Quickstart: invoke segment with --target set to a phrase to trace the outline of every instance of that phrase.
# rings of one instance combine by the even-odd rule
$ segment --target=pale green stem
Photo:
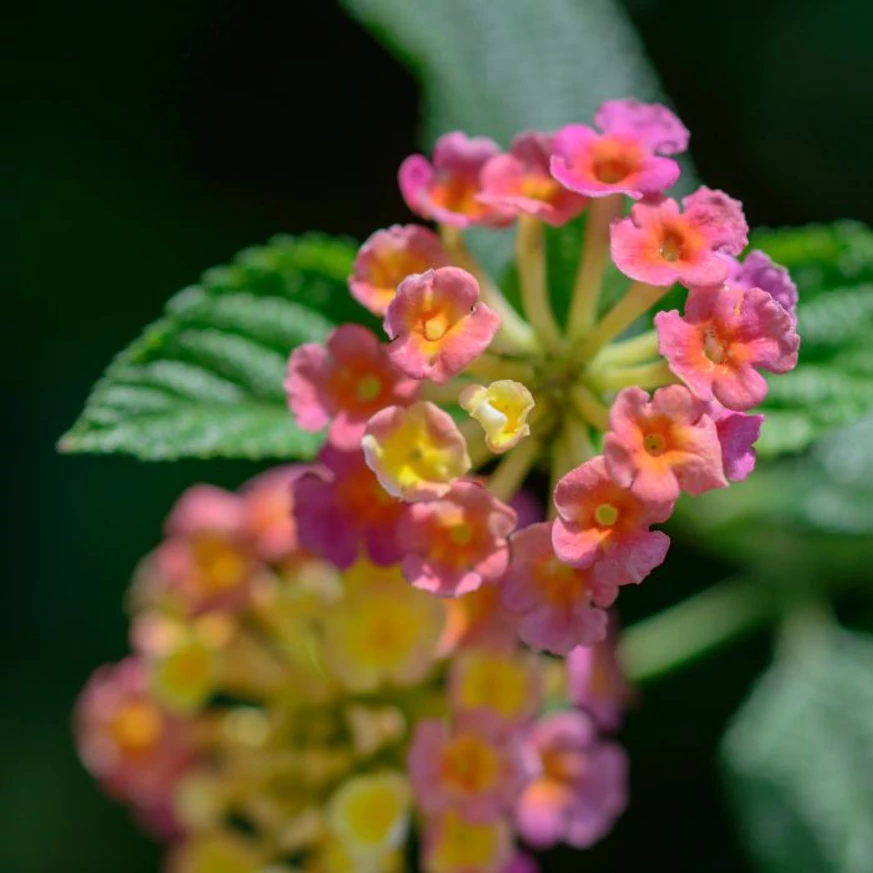
[[[609,344],[599,352],[592,363],[593,368],[601,365],[620,366],[632,365],[656,357],[659,353],[659,340],[656,331],[651,330],[625,340]]]
[[[548,293],[544,235],[542,222],[530,216],[520,215],[518,221],[516,239],[516,260],[518,268],[522,304],[527,320],[534,330],[542,345],[547,348],[556,346],[561,340],[561,333],[550,304]]]
[[[602,348],[621,333],[649,309],[669,291],[669,287],[654,286],[641,283],[634,283],[623,297],[610,309],[585,338],[582,344],[582,353],[584,357],[591,358]]]
[[[595,322],[604,273],[609,260],[609,235],[611,222],[622,214],[623,195],[613,195],[595,199],[588,206],[581,257],[575,280],[569,318],[569,336],[578,338],[586,333]]]
[[[571,390],[571,398],[575,409],[582,418],[599,430],[606,431],[609,427],[609,410],[587,386],[577,385]]]
[[[534,374],[530,366],[520,361],[484,354],[470,363],[464,370],[465,375],[488,381],[508,379],[526,383],[532,380]]]
[[[591,385],[601,392],[607,392],[633,386],[648,389],[677,382],[677,379],[664,360],[660,360],[630,367],[624,367],[599,371],[592,368],[588,372],[588,379]]]
[[[565,428],[569,453],[568,460],[571,470],[594,457],[595,452],[587,424],[571,415],[567,419]]]
[[[547,510],[547,516],[549,520],[555,519],[557,513],[557,509],[554,503],[553,496],[557,483],[572,467],[572,450],[566,430],[562,428],[554,441],[552,451],[550,471],[550,483],[548,495],[549,500]]]
[[[758,585],[742,580],[728,580],[705,590],[624,630],[620,637],[619,656],[626,673],[632,680],[643,681],[660,676],[695,659],[763,623],[773,612],[773,605]]]
[[[447,404],[457,404],[460,393],[467,387],[475,383],[465,379],[452,379],[451,381],[441,384],[426,382],[421,385],[419,393],[419,399],[440,405]]]
[[[493,458],[493,454],[486,444],[483,431],[480,424],[472,419],[467,419],[457,426],[464,437],[471,462],[471,469],[475,471]]]
[[[535,351],[538,346],[535,335],[531,327],[524,321],[498,288],[494,281],[476,260],[465,244],[461,229],[443,224],[439,228],[443,244],[452,263],[472,274],[478,281],[480,289],[480,299],[501,317],[501,327],[494,341],[494,346],[509,351]]]
[[[536,460],[539,450],[539,444],[537,440],[527,436],[502,459],[491,475],[486,486],[493,495],[500,500],[507,502],[514,496],[523,483]]]

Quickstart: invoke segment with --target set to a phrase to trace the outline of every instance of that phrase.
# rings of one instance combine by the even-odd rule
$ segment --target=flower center
[[[423,334],[426,340],[433,342],[440,340],[445,335],[448,327],[445,318],[441,316],[435,316],[437,317],[425,318],[423,322],[422,329]]]
[[[727,356],[727,351],[717,337],[713,329],[709,328],[705,333],[703,349],[704,353],[708,360],[715,364],[719,365],[725,363]]]
[[[368,374],[358,381],[356,393],[359,401],[363,403],[368,403],[374,401],[379,395],[382,389],[382,383],[380,379],[374,375]]]
[[[612,527],[618,519],[619,513],[615,506],[609,504],[601,504],[596,509],[594,514],[595,520],[600,527]]]
[[[666,441],[662,435],[652,433],[645,436],[643,443],[646,452],[652,456],[661,456],[666,450]]]
[[[662,237],[659,248],[659,253],[663,259],[669,262],[674,262],[680,259],[684,253],[685,241],[682,235],[672,230],[667,230]]]
[[[461,547],[469,545],[473,538],[473,534],[471,526],[465,522],[461,522],[452,526],[449,531],[449,538],[454,545]]]
[[[597,180],[605,184],[612,184],[617,183],[623,180],[632,172],[633,168],[627,160],[619,156],[602,159],[595,162],[593,170],[593,174]]]
[[[145,702],[134,701],[129,703],[122,708],[111,722],[109,729],[113,739],[120,748],[129,752],[143,751],[154,745],[158,741],[163,729],[162,717],[156,707],[149,703]]]

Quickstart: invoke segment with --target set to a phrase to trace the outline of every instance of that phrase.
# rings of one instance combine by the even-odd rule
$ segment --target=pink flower
[[[616,397],[610,413],[610,430],[604,438],[604,454],[607,471],[619,486],[630,488],[635,496],[644,502],[667,503],[675,501],[681,489],[695,496],[713,488],[727,486],[715,422],[706,412],[708,406],[683,386],[671,385],[657,389],[651,398],[640,388],[623,389]]]
[[[596,591],[605,591],[600,596],[601,601],[609,599],[605,592],[612,590],[614,597],[616,586],[639,582],[664,561],[669,545],[669,537],[661,532],[648,530],[652,524],[665,522],[672,513],[673,503],[642,500],[631,491],[616,484],[609,475],[603,457],[597,456],[564,476],[555,487],[554,500],[558,513],[552,532],[552,542],[558,558],[571,566],[584,567],[592,566]]]
[[[754,415],[730,411],[713,402],[708,413],[715,420],[718,435],[722,448],[722,458],[726,478],[733,482],[743,481],[753,472],[756,462],[756,453],[753,446],[760,436],[760,432],[765,416],[760,414]]]
[[[364,550],[374,564],[385,566],[399,562],[402,552],[397,539],[397,527],[406,506],[386,493],[366,464],[360,451],[343,452],[327,444],[319,455],[319,462],[295,480],[293,487],[295,516],[300,544],[309,551],[325,558],[341,569],[351,567]]]
[[[481,202],[494,206],[509,214],[528,214],[554,226],[563,225],[580,213],[588,202],[586,198],[561,186],[550,174],[550,161],[553,150],[553,136],[545,133],[527,132],[514,137],[509,153],[492,157],[483,168],[481,175],[482,193],[478,196]]]
[[[548,848],[562,841],[578,849],[590,846],[606,835],[627,805],[627,755],[617,743],[598,738],[593,723],[581,712],[562,712],[543,718],[535,724],[530,736],[531,751],[540,761],[543,774],[526,788],[517,805],[515,819],[516,827],[522,839],[534,848]]]
[[[592,570],[571,567],[561,562],[554,553],[552,546],[551,523],[538,523],[514,534],[511,540],[512,562],[501,584],[501,599],[504,606],[518,616],[518,634],[523,641],[533,648],[563,655],[578,645],[588,645],[602,638],[606,632],[606,612],[596,607],[609,605],[614,599],[615,592],[604,586],[598,590],[593,584]]]
[[[215,610],[237,610],[247,603],[253,581],[263,569],[254,552],[254,545],[245,528],[245,502],[240,496],[209,485],[196,485],[186,491],[175,505],[165,525],[166,538],[142,564],[135,581],[134,596],[141,605],[162,603],[192,615]]]
[[[487,712],[479,712],[456,719],[451,727],[445,722],[435,719],[420,720],[415,726],[408,755],[408,771],[418,807],[426,814],[433,815],[452,809],[468,821],[483,822],[494,820],[502,813],[510,811],[528,779],[518,742],[514,734]]]
[[[758,288],[766,292],[789,312],[794,315],[798,299],[797,288],[787,269],[775,263],[763,251],[753,250],[748,253],[742,263],[732,260],[728,281],[732,285],[746,290]]]
[[[519,852],[515,854],[512,858],[502,869],[499,873],[541,873],[541,868],[536,858],[528,854]]]
[[[628,217],[613,223],[611,231],[611,255],[617,267],[630,278],[656,286],[669,286],[678,281],[687,287],[720,285],[728,276],[730,264],[721,254],[737,255],[746,245],[748,229],[740,203],[721,192],[701,188],[683,200],[683,214],[674,200],[665,198],[652,203],[636,203]]]
[[[660,352],[666,357],[671,370],[704,400],[715,399],[729,409],[744,411],[760,404],[766,396],[767,384],[759,369],[785,374],[797,365],[799,341],[793,316],[765,291],[755,288],[749,290],[728,286],[719,288],[697,288],[688,295],[683,317],[677,311],[659,312],[655,318]]]
[[[595,116],[594,122],[603,132],[581,124],[571,124],[561,129],[555,137],[551,169],[554,178],[570,190],[593,198],[622,193],[635,199],[662,193],[680,177],[680,167],[676,161],[659,155],[671,155],[686,150],[689,132],[669,109],[657,104],[644,104],[634,100],[613,100],[604,103]]]
[[[385,329],[392,341],[389,354],[395,366],[412,378],[444,382],[459,373],[486,350],[500,327],[500,316],[478,300],[480,289],[475,278],[464,270],[454,267],[444,267],[407,277],[400,285],[386,312]]]
[[[114,665],[101,667],[91,677],[81,693],[75,708],[74,724],[79,755],[84,765],[111,795],[132,802],[143,821],[161,834],[175,831],[178,827],[169,814],[173,788],[193,763],[195,751],[186,723],[162,709],[148,691],[148,671],[143,662],[133,656]]]
[[[456,131],[442,135],[435,143],[432,163],[422,155],[413,155],[405,159],[399,170],[399,182],[402,195],[410,209],[421,217],[461,228],[477,223],[497,226],[508,223],[509,217],[493,207],[479,201],[481,170],[488,161],[500,152],[499,146],[490,139],[480,137],[470,138],[462,132]]]
[[[511,652],[517,644],[517,621],[515,616],[502,605],[499,580],[487,582],[469,593],[455,598],[446,598],[447,619],[446,628],[439,647],[441,654],[449,655],[460,648],[482,647]]]
[[[376,315],[383,316],[400,282],[409,275],[424,272],[428,269],[449,265],[448,257],[437,235],[427,228],[417,225],[394,225],[387,229],[378,231],[369,237],[358,252],[349,281],[349,287],[352,294],[359,302]]]
[[[386,405],[410,403],[417,392],[417,383],[395,368],[384,348],[375,335],[365,328],[354,324],[343,324],[335,329],[328,338],[325,347],[315,343],[307,343],[295,349],[290,356],[285,388],[290,408],[302,430],[316,432],[330,422],[329,441],[339,449],[358,448],[367,420]]]
[[[259,557],[263,560],[271,562],[282,562],[297,556],[299,549],[292,505],[292,483],[309,468],[304,464],[289,464],[273,468],[248,481],[241,490],[243,501],[243,528],[253,544]]]
[[[594,721],[601,732],[614,732],[621,726],[625,711],[632,699],[632,691],[618,661],[616,645],[617,625],[615,614],[610,613],[606,638],[591,646],[579,647],[570,652],[566,659],[567,675],[567,691],[572,704],[587,713]]]
[[[472,482],[458,481],[442,499],[412,504],[399,529],[399,537],[404,546],[402,567],[405,578],[415,587],[440,596],[455,597],[473,592],[487,580],[495,580],[505,573],[509,560],[508,536],[516,524],[516,513],[479,485]]]

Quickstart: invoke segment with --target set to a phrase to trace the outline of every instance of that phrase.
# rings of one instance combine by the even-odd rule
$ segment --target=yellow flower
[[[486,444],[492,452],[503,453],[514,447],[519,441],[531,432],[527,419],[535,404],[533,395],[522,383],[510,380],[497,380],[487,387],[472,385],[463,390],[459,398],[459,404],[483,427]]]

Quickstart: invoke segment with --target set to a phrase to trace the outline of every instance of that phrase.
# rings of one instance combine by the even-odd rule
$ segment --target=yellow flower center
[[[595,520],[600,527],[612,527],[617,521],[619,516],[619,512],[617,508],[610,504],[601,504],[595,510],[594,514]]]

